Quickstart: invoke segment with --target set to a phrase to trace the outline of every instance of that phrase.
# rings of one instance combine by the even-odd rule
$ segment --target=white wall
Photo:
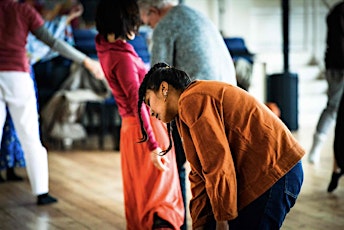
[[[185,4],[199,10],[207,15],[222,32],[224,36],[229,37],[239,36],[244,38],[250,51],[256,54],[257,60],[267,63],[267,72],[279,72],[283,70],[283,53],[282,49],[283,45],[282,34],[282,13],[281,0],[184,0]],[[326,16],[328,9],[324,1],[331,6],[342,0],[290,0],[290,15],[289,20],[290,30],[289,34],[290,48],[289,60],[290,64],[290,70],[297,69],[300,65],[315,64],[323,69],[323,57],[325,48],[326,30]]]

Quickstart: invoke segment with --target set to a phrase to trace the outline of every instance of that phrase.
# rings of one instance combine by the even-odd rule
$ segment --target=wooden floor
[[[50,192],[59,199],[59,203],[41,207],[35,205],[35,198],[31,195],[25,169],[18,169],[17,172],[25,177],[25,182],[9,182],[0,184],[0,229],[9,230],[43,230],[68,229],[79,230],[83,229],[120,230],[125,229],[126,223],[124,216],[120,162],[120,156],[118,152],[111,151],[111,147],[107,146],[108,151],[99,151],[94,148],[95,139],[91,138],[85,143],[79,143],[70,151],[49,150]],[[309,165],[305,157],[304,164],[305,177],[302,191],[296,204],[287,217],[282,228],[286,230],[305,229],[325,229],[329,230],[344,229],[344,180],[340,181],[339,187],[332,195],[326,192],[331,173],[332,163],[333,128],[322,152],[320,165]],[[322,80],[308,79],[300,75],[299,80],[299,92],[300,96],[299,107],[300,113],[299,117],[300,127],[294,134],[307,151],[310,147],[312,135],[321,110],[326,102],[325,92],[327,84]],[[188,219],[189,230],[191,228],[191,220]]]

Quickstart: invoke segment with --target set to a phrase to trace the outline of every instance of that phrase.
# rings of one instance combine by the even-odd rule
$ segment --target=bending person
[[[207,80],[216,80],[226,82],[235,85],[237,84],[234,64],[231,56],[221,34],[214,24],[202,13],[183,4],[178,4],[179,0],[138,0],[140,11],[140,16],[144,24],[148,25],[153,28],[151,56],[151,65],[160,62],[165,62],[188,73],[192,79]],[[185,207],[187,206],[185,183],[186,178],[185,173],[185,156],[175,123],[172,121],[172,136],[176,151],[178,169]],[[182,229],[185,230],[187,225],[185,221]]]
[[[138,108],[144,103],[149,106],[151,115],[166,123],[170,122],[175,119],[183,144],[187,159],[191,167],[189,177],[192,193],[190,207],[193,229],[262,229],[279,229],[289,211],[295,203],[303,182],[303,172],[301,159],[305,153],[283,122],[263,104],[259,102],[252,96],[240,88],[223,82],[197,80],[193,82],[185,72],[162,63],[158,63],[148,72],[140,86]],[[147,140],[147,135],[142,122],[142,115],[139,110],[141,121],[142,141]]]

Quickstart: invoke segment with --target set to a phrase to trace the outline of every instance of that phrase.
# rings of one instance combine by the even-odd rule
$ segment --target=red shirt
[[[29,63],[26,50],[26,46],[28,33],[33,31],[44,25],[44,21],[38,12],[34,8],[27,4],[23,3],[19,3],[12,0],[0,0],[0,71],[20,71],[29,72]]]
[[[111,89],[118,106],[119,113],[121,117],[134,116],[138,118],[137,109],[139,87],[147,71],[146,67],[141,59],[135,51],[132,45],[126,42],[119,40],[113,43],[107,42],[101,35],[97,35],[96,40],[96,47],[99,60],[102,67],[108,83]],[[148,143],[150,152],[159,146],[155,139],[150,123],[148,108],[143,104],[141,111],[143,122],[149,138]]]

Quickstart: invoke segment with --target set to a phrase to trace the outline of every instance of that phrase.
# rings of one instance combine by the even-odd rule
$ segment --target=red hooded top
[[[96,47],[99,60],[102,67],[108,83],[111,89],[118,106],[119,113],[121,117],[132,116],[136,116],[138,119],[137,108],[139,87],[147,71],[144,63],[135,51],[132,45],[124,41],[118,40],[113,43],[108,42],[102,37],[104,36],[98,34],[96,37]],[[146,105],[142,105],[141,111],[143,122],[149,138],[148,140],[149,150],[151,151],[158,147],[158,144],[154,136],[150,122],[148,109]]]

